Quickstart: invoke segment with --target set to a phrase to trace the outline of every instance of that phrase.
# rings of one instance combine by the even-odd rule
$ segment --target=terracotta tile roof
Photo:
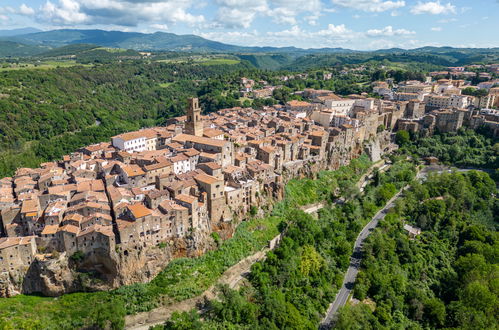
[[[31,199],[26,199],[28,200],[24,200],[22,204],[21,213],[37,213],[39,210],[39,204],[37,200]]]
[[[80,228],[76,226],[67,224],[69,225],[67,225],[63,226],[58,229],[58,232],[68,232],[73,234],[78,235]]]
[[[175,199],[186,203],[191,205],[197,201],[197,198],[194,196],[183,194],[181,194],[177,196],[176,195]]]
[[[182,154],[179,154],[175,156],[170,158],[170,161],[173,163],[181,162],[183,161],[187,161],[189,159],[186,155]]]
[[[59,226],[57,225],[46,225],[41,233],[41,235],[48,235],[55,234],[58,230]]]
[[[146,216],[151,215],[152,211],[142,204],[140,203],[136,203],[138,204],[128,205],[127,207],[128,209],[136,219],[141,218]]]
[[[220,130],[217,129],[207,128],[208,129],[204,129],[203,134],[204,137],[211,138],[219,136],[224,134],[224,132]]]
[[[181,142],[183,143],[187,142],[191,142],[200,144],[214,146],[219,147],[223,147],[229,142],[222,140],[218,140],[204,137],[200,137],[192,135],[184,134],[179,134],[173,138],[173,141]]]
[[[157,163],[149,165],[144,166],[144,169],[147,171],[151,171],[168,167],[170,167],[172,166],[172,162],[169,160],[164,160],[164,161]]]
[[[135,132],[131,132],[125,133],[112,137],[113,139],[115,138],[119,138],[123,140],[124,141],[128,141],[146,137],[144,133],[145,132],[137,131],[133,131]]]
[[[99,224],[94,224],[79,233],[78,236],[82,236],[96,232],[104,235],[110,237],[114,237],[114,232],[113,234],[112,226],[104,226]]]
[[[145,175],[145,172],[137,165],[133,164],[131,165],[130,165],[122,167],[123,171],[127,174],[128,177],[132,177],[136,176]]]
[[[208,184],[212,184],[223,181],[212,176],[205,174],[199,174],[194,177],[194,179],[197,181]]]
[[[201,153],[198,150],[191,148],[184,152],[184,154],[188,157],[193,157],[198,155]]]
[[[205,162],[207,163],[198,164],[201,165],[205,166],[213,170],[220,169],[221,169],[221,165],[217,164],[219,163],[211,162]]]
[[[35,237],[33,236],[27,236],[25,237],[8,237],[0,238],[0,250],[3,249],[13,246],[20,245],[27,245],[31,243],[31,241],[35,239]]]

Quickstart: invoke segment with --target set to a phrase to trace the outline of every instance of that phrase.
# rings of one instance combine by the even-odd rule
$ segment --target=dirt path
[[[243,259],[240,262],[226,270],[219,279],[216,284],[212,286],[200,295],[196,297],[172,304],[172,305],[156,308],[150,311],[126,316],[125,321],[125,328],[132,330],[146,330],[152,326],[161,324],[168,320],[174,312],[178,312],[189,311],[194,308],[200,303],[204,302],[205,298],[210,299],[214,299],[216,295],[215,289],[217,284],[227,284],[230,288],[237,289],[245,275],[250,272],[251,266],[256,262],[265,258],[267,252],[272,249],[267,247],[259,251],[254,254]]]

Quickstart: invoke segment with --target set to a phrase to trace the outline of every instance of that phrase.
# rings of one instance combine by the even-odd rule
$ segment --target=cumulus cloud
[[[277,31],[269,31],[264,33],[260,33],[256,30],[243,32],[239,31],[221,31],[199,32],[199,35],[205,38],[231,44],[257,46],[270,46],[282,47],[292,45],[305,48],[312,47],[316,48],[325,47],[352,47],[352,42],[363,36],[363,34],[350,30],[343,24],[338,25],[330,24],[325,28],[312,31],[308,31],[297,25],[292,26],[289,28]]]
[[[334,37],[347,37],[350,33],[351,35],[352,31],[346,28],[347,27],[343,24],[340,25],[328,24],[328,26],[326,29],[318,31],[317,35],[321,36]]]
[[[404,36],[411,35],[415,34],[415,32],[404,29],[395,29],[391,26],[387,26],[382,29],[371,29],[366,32],[366,35],[371,37],[390,36]]]
[[[76,24],[85,23],[89,18],[85,13],[81,12],[80,4],[74,0],[59,0],[59,4],[57,5],[48,0],[41,8],[41,17],[53,23],[58,24]]]
[[[268,35],[274,36],[287,37],[301,37],[306,35],[307,33],[303,31],[300,27],[296,26],[294,26],[290,29],[276,32],[268,32]]]
[[[221,26],[231,28],[241,27],[245,28],[249,27],[254,20],[258,17],[267,17],[277,24],[294,25],[298,24],[298,18],[299,14],[306,13],[310,14],[304,18],[309,24],[314,25],[317,18],[321,15],[322,5],[321,0],[214,0],[219,6],[217,13],[216,22]]]
[[[155,30],[161,30],[163,31],[168,30],[168,25],[164,24],[152,24],[150,27]]]
[[[353,8],[359,10],[370,12],[383,12],[388,10],[392,10],[406,6],[405,5],[405,1],[394,1],[372,0],[332,0],[332,3],[336,5],[348,8]]]
[[[27,15],[28,16],[33,15],[35,14],[35,10],[32,8],[23,3],[19,8],[19,13],[23,15]]]
[[[440,27],[433,27],[432,26],[431,31],[439,32],[442,31],[442,28]]]
[[[57,4],[50,0],[47,0],[38,13],[38,18],[53,24],[64,25],[86,24],[90,25],[95,24],[111,24],[125,26],[136,26],[140,23],[144,22],[156,24],[173,23],[179,22],[194,25],[206,21],[202,15],[196,16],[189,13],[188,10],[193,4],[193,0],[58,0]]]
[[[432,2],[418,2],[415,6],[411,8],[411,13],[416,14],[431,14],[435,15],[444,14],[456,14],[456,7],[450,3],[442,4],[439,0]]]

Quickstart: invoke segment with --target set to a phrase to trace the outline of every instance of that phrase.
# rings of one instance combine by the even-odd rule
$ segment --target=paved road
[[[377,212],[371,220],[362,230],[359,234],[355,242],[353,252],[350,261],[350,265],[345,275],[342,286],[334,301],[329,307],[326,316],[321,323],[320,328],[323,329],[327,329],[331,328],[332,322],[339,308],[345,305],[352,290],[355,282],[356,277],[359,271],[361,260],[361,252],[364,241],[369,236],[371,232],[378,224],[379,220],[383,219],[390,208],[394,207],[394,202],[401,194],[404,189],[402,189],[388,201],[384,208]]]
[[[350,265],[344,278],[343,284],[334,301],[329,307],[326,315],[320,325],[320,329],[330,329],[332,326],[339,308],[345,305],[352,290],[355,282],[356,277],[359,271],[362,255],[362,247],[365,240],[370,234],[374,228],[378,225],[379,220],[383,219],[390,208],[394,207],[394,203],[397,198],[399,198],[403,191],[410,187],[406,186],[389,200],[383,209],[381,209],[363,229],[359,234],[355,242],[353,252],[350,261]],[[446,166],[429,166],[418,172],[416,180],[422,181],[426,180],[430,172],[437,173],[451,172],[450,168]],[[463,168],[461,169],[457,169],[458,172],[465,172],[473,169]]]

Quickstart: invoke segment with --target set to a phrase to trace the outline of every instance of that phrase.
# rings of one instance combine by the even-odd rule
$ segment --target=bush
[[[77,251],[72,255],[70,256],[70,260],[74,261],[74,262],[78,263],[84,260],[85,256],[85,254],[81,251]]]

